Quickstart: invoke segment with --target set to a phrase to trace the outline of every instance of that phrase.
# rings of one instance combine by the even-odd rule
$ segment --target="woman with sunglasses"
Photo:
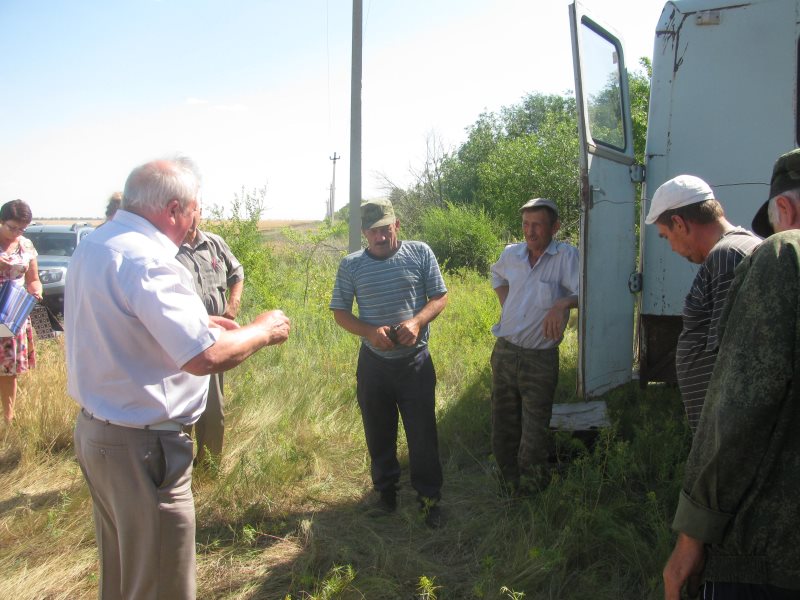
[[[13,200],[0,207],[0,284],[13,280],[20,286],[24,285],[30,294],[41,300],[42,296],[42,285],[38,276],[37,253],[31,241],[22,235],[32,219],[31,208],[22,200]],[[17,375],[35,367],[35,354],[31,324],[28,318],[17,336],[0,338],[0,399],[2,400],[4,420],[7,425],[13,420],[17,386]]]

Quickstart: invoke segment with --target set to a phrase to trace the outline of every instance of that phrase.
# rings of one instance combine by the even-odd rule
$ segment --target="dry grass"
[[[309,231],[317,229],[321,222],[317,220],[263,220],[258,222],[258,229],[261,231],[268,231],[278,229],[288,228],[301,231]]]
[[[66,380],[62,338],[37,343],[38,364],[36,369],[20,377],[17,414],[13,427],[3,432],[3,442],[0,446],[0,598],[87,598],[96,592],[96,554],[90,502],[79,468],[72,455],[71,435],[77,406],[66,396]]]
[[[258,224],[258,229],[265,232],[278,229],[288,228],[302,231],[309,230],[313,230],[319,227],[320,221],[316,220],[261,220]],[[94,227],[100,224],[105,220],[102,218],[76,218],[54,219],[45,219],[35,218],[34,221],[40,224],[47,225],[71,225],[77,222],[84,223],[88,223]]]

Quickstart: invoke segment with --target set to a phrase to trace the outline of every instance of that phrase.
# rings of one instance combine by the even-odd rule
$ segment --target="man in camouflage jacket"
[[[778,230],[738,266],[721,321],[722,343],[689,459],[673,526],[679,533],[676,546],[664,570],[665,599],[677,600],[684,583],[692,594],[702,585],[704,596],[721,600],[731,598],[800,599],[800,438],[800,296],[800,196],[797,187],[800,180],[800,149],[781,157],[774,167],[770,198],[753,222],[753,230],[764,236]],[[768,203],[771,223],[765,225]]]

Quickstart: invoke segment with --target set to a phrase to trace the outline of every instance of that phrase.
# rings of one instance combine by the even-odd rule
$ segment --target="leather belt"
[[[173,420],[168,420],[153,424],[147,425],[139,425],[122,423],[100,417],[92,414],[84,408],[81,408],[81,411],[87,418],[99,421],[106,424],[129,428],[159,431],[173,431],[178,432],[183,431],[185,426],[177,421]]]

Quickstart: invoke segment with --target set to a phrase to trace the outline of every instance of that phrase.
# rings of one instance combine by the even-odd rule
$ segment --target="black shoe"
[[[425,498],[421,497],[419,500],[421,505],[420,511],[423,517],[426,526],[432,529],[437,529],[443,526],[444,522],[444,516],[441,508],[437,500],[429,498]]]
[[[500,497],[505,499],[517,497],[519,495],[520,485],[519,480],[501,479],[498,482],[498,494]]]
[[[375,507],[387,513],[395,512],[397,508],[397,489],[393,486],[391,487],[380,491],[379,499]]]

